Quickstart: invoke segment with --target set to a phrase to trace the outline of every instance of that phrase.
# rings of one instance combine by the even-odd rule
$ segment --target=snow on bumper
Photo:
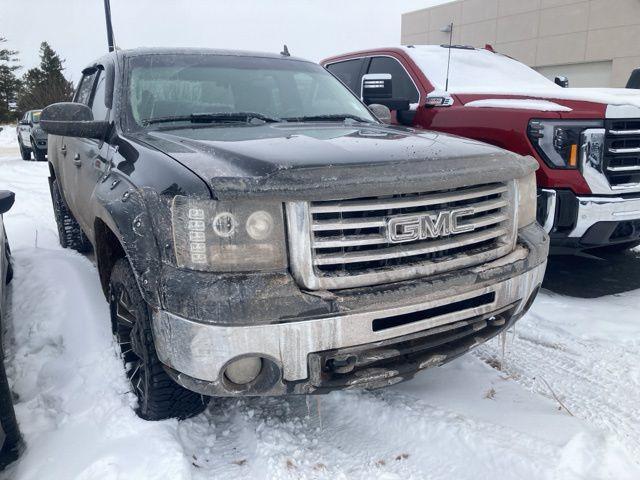
[[[224,370],[230,362],[241,357],[256,356],[262,357],[275,367],[277,388],[269,385],[268,392],[252,391],[250,394],[301,393],[305,390],[287,388],[286,385],[310,380],[310,357],[319,352],[340,351],[354,347],[388,345],[394,341],[431,332],[446,330],[449,325],[461,325],[477,321],[494,321],[497,315],[504,315],[503,324],[508,324],[522,315],[530,305],[530,301],[542,282],[546,265],[547,239],[544,235],[543,245],[519,245],[514,252],[499,260],[470,269],[467,275],[476,279],[486,271],[505,271],[497,282],[494,276],[485,282],[471,281],[466,284],[459,276],[453,276],[417,297],[408,297],[390,304],[379,303],[373,308],[301,320],[269,324],[232,326],[207,324],[193,321],[159,309],[154,312],[153,328],[158,356],[163,363],[168,366],[175,379],[189,388],[219,395],[240,393],[225,387]],[[418,369],[431,366],[421,361]],[[487,339],[477,335],[477,344]],[[520,265],[519,270],[513,271],[514,264]]]

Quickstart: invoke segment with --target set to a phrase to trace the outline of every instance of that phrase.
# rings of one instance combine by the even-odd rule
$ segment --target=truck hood
[[[503,181],[524,176],[538,168],[534,160],[483,143],[446,134],[380,125],[347,124],[341,123],[287,123],[239,126],[213,126],[141,133],[132,136],[132,140],[140,141],[165,153],[198,175],[209,185],[214,198],[223,199],[254,197],[293,200],[312,200],[394,194],[462,187],[474,184]]]
[[[457,96],[465,106],[487,108],[511,108],[542,111],[569,112],[598,111],[602,112],[601,116],[610,118],[631,117],[640,118],[640,90],[620,88],[563,88],[559,87],[546,89],[493,91],[470,90],[463,92],[455,92]]]

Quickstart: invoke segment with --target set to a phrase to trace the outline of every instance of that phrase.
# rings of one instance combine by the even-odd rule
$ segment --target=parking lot
[[[110,332],[108,309],[91,259],[59,247],[48,189],[46,163],[23,162],[5,131],[0,153],[0,187],[16,191],[16,206],[4,219],[14,255],[15,270],[7,338],[8,374],[17,399],[16,411],[28,447],[22,457],[3,477],[12,479],[167,478],[455,478],[460,479],[505,478],[640,478],[640,366],[637,360],[640,353],[640,252],[601,258],[552,257],[544,288],[529,314],[509,333],[444,367],[426,371],[410,382],[374,392],[351,391],[316,397],[230,399],[213,402],[205,413],[186,421],[145,422],[136,417],[131,407],[133,399]]]

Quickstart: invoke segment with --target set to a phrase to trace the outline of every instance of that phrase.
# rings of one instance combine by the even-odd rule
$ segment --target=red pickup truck
[[[495,52],[489,47],[482,49],[464,46],[429,45],[379,49],[355,52],[325,59],[321,63],[368,104],[382,104],[391,108],[396,123],[454,134],[483,141],[536,159],[541,164],[537,172],[538,192],[537,217],[551,237],[552,253],[569,253],[596,248],[620,251],[640,244],[640,91],[628,89],[563,88],[520,62]]]

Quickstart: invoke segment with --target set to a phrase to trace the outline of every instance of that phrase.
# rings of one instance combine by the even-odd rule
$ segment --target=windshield
[[[491,52],[484,49],[474,49],[452,48],[449,71],[449,91],[456,93],[490,92],[503,93],[510,91],[545,90],[562,88],[539,73],[520,62],[503,55]],[[447,69],[448,49],[440,46],[431,45],[429,46],[416,46],[405,50],[416,63],[436,89],[444,90]]]
[[[134,128],[175,128],[176,124],[205,123],[209,122],[234,123],[251,120],[266,121],[303,121],[307,119],[338,120],[342,118],[361,119],[368,122],[376,121],[364,105],[342,84],[320,66],[309,62],[285,59],[227,55],[164,54],[131,57],[128,87],[128,108]]]
[[[40,119],[41,111],[35,111],[33,112],[32,113],[32,122],[35,123],[39,123]]]

